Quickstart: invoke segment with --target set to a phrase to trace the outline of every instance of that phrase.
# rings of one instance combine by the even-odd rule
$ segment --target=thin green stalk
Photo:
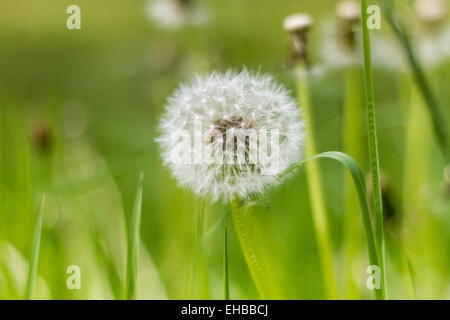
[[[281,174],[280,178],[288,174],[297,168],[315,159],[324,158],[329,158],[340,162],[348,169],[352,177],[358,197],[365,236],[366,238],[369,261],[371,265],[378,265],[378,257],[374,233],[369,210],[367,192],[363,173],[354,159],[345,153],[332,151],[330,152],[326,152],[314,155],[293,165]],[[384,293],[382,289],[375,289],[374,292],[375,299],[380,300],[384,299]]]
[[[230,204],[232,217],[237,235],[246,261],[251,275],[259,295],[261,299],[267,299],[270,297],[264,274],[259,261],[256,254],[254,247],[249,236],[246,225],[244,219],[243,212],[238,199],[233,199]]]
[[[196,231],[195,245],[193,249],[193,257],[190,266],[189,275],[188,294],[191,298],[198,299],[200,298],[205,299],[209,299],[209,295],[208,276],[204,248],[205,233],[204,232],[204,210],[205,204],[203,199],[200,199],[199,202]]]
[[[230,299],[229,290],[229,283],[228,262],[228,255],[227,232],[227,228],[225,225],[224,230],[224,244],[223,265],[223,298],[224,300],[228,300]]]
[[[356,163],[361,163],[363,156],[362,140],[363,135],[361,121],[363,118],[361,87],[361,76],[360,69],[354,65],[346,67],[345,74],[345,89],[343,137],[344,145],[344,151],[355,159]],[[357,254],[360,240],[358,236],[359,227],[357,218],[358,214],[357,194],[351,186],[352,182],[350,177],[346,180],[345,193],[344,237],[345,257],[346,298],[350,299],[355,299],[359,298],[357,286],[354,280],[353,274],[351,266],[354,259]]]
[[[321,183],[321,179],[320,170],[316,162],[311,162],[306,165],[306,172],[310,202],[312,209],[312,214],[320,255],[321,264],[324,277],[324,282],[327,295],[330,299],[337,299],[337,290],[333,271],[332,256],[332,247],[330,242],[329,229],[327,219],[327,212],[324,204],[323,189]],[[306,157],[316,154],[316,150],[313,131],[314,133],[309,96],[308,80],[306,76],[297,76],[298,94],[301,105],[303,109],[305,119],[308,123],[307,130],[308,139],[306,145]],[[305,73],[302,67],[299,67],[299,74]]]
[[[125,286],[124,297],[126,300],[130,300],[137,299],[137,279],[138,249],[140,238],[140,225],[142,210],[142,206],[143,184],[144,174],[142,172],[139,178],[131,220],[128,237],[127,263],[126,274],[126,281]]]
[[[34,289],[36,284],[37,276],[38,264],[39,258],[40,244],[42,229],[43,216],[45,201],[45,196],[43,196],[40,203],[37,220],[35,225],[32,255],[30,262],[27,283],[25,295],[25,300],[33,300]]]
[[[377,247],[378,259],[380,263],[381,281],[381,285],[384,297],[387,297],[386,278],[385,247],[383,219],[382,198],[380,181],[379,158],[376,125],[374,99],[373,80],[371,62],[370,36],[367,24],[367,0],[361,0],[362,35],[364,59],[364,78],[365,86],[368,133],[369,158],[372,181],[373,195],[374,218],[375,236]]]

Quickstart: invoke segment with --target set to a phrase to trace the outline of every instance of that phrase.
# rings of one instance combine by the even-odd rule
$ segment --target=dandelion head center
[[[225,118],[220,119],[215,121],[213,125],[214,129],[218,130],[221,134],[222,138],[222,150],[225,151],[227,143],[227,136],[232,129],[245,130],[251,129],[252,127],[250,122],[241,117],[234,116],[229,119]],[[234,150],[235,152],[237,148],[238,139],[237,134],[232,136],[233,140]],[[246,134],[245,139],[246,151],[248,151],[249,136]],[[210,142],[212,143],[216,142],[216,136],[211,136]]]

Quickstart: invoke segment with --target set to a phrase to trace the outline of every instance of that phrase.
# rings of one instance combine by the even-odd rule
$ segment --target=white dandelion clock
[[[200,25],[205,23],[208,21],[209,15],[207,11],[204,7],[198,6],[190,0],[149,0],[146,9],[149,19],[155,22],[159,26],[163,28],[176,28],[185,25]]]
[[[207,76],[197,76],[187,84],[182,84],[168,100],[168,104],[160,122],[161,135],[157,140],[160,146],[164,163],[170,170],[181,186],[190,187],[197,195],[209,197],[214,201],[222,198],[225,203],[240,198],[248,198],[253,194],[263,193],[266,189],[279,183],[278,174],[302,158],[302,148],[305,136],[303,123],[300,119],[300,111],[296,102],[283,87],[275,83],[271,77],[251,73],[245,70],[240,73],[229,72],[222,74],[215,72]]]

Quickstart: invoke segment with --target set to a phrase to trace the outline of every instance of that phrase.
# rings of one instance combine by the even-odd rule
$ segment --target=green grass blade
[[[137,188],[133,210],[131,220],[130,228],[129,228],[127,257],[126,278],[124,298],[127,300],[137,299],[137,267],[138,259],[137,255],[139,242],[140,238],[140,224],[142,209],[143,181],[143,171],[140,176]]]
[[[328,158],[336,160],[343,164],[349,171],[352,177],[358,196],[362,219],[367,245],[369,259],[370,265],[379,265],[379,259],[377,253],[377,249],[369,210],[367,193],[365,181],[363,173],[354,159],[345,153],[332,151],[317,154],[293,165],[280,175],[280,178],[288,174],[297,168],[303,165],[310,160],[322,158]],[[383,288],[380,289],[375,289],[375,299],[384,299]]]
[[[362,42],[363,40],[364,72],[364,80],[365,86],[368,134],[369,159],[372,181],[374,216],[375,238],[377,247],[378,259],[380,263],[381,281],[384,297],[387,297],[386,282],[386,274],[384,230],[383,220],[382,197],[380,180],[379,157],[377,135],[374,96],[373,81],[371,61],[371,54],[369,29],[367,25],[367,0],[361,0]]]
[[[43,196],[40,203],[39,210],[34,232],[34,236],[32,254],[31,260],[29,266],[29,270],[26,289],[25,295],[25,299],[29,300],[33,299],[33,295],[37,277],[38,264],[39,258],[40,244],[42,229],[43,216],[45,201],[45,196]]]
[[[255,251],[254,246],[249,236],[244,218],[243,211],[240,203],[238,199],[234,199],[230,204],[231,208],[232,218],[242,251],[251,275],[259,295],[261,299],[267,299],[270,297],[269,292],[266,281],[266,278],[262,269],[258,258]]]
[[[228,246],[227,241],[228,243],[227,236],[227,229],[225,225],[224,232],[224,245],[223,266],[223,298],[224,300],[228,300],[230,299],[229,292],[229,283],[228,262]]]

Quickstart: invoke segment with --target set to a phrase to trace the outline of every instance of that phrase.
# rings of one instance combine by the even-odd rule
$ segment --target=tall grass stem
[[[364,74],[365,92],[367,116],[368,136],[369,158],[373,195],[374,221],[375,234],[381,279],[381,287],[384,297],[387,297],[386,278],[386,262],[383,216],[383,209],[380,179],[379,158],[376,123],[374,96],[373,81],[371,61],[370,32],[367,23],[367,0],[361,0],[362,35],[364,62]]]
[[[38,214],[35,226],[33,244],[32,254],[30,262],[26,289],[25,296],[25,300],[33,300],[34,291],[37,279],[39,257],[42,228],[44,208],[45,204],[45,196],[42,196],[38,211]]]
[[[138,248],[140,240],[140,224],[142,212],[143,181],[144,177],[143,171],[140,175],[135,196],[135,198],[129,230],[128,239],[127,262],[126,275],[126,279],[124,297],[127,300],[133,300],[138,298],[137,278],[138,258]]]

